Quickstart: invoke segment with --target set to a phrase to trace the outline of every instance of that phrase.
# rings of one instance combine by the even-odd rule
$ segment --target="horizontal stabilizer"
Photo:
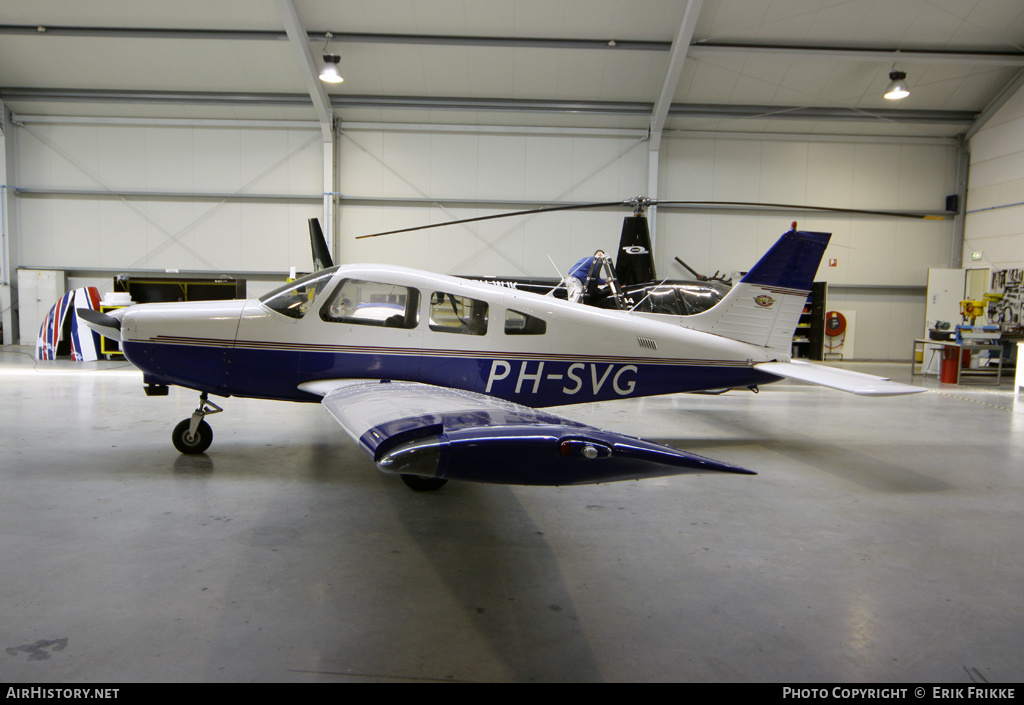
[[[889,379],[843,369],[814,365],[804,362],[793,361],[761,363],[753,366],[757,369],[781,377],[793,379],[852,393],[865,396],[896,396],[924,392],[928,389],[895,382]]]
[[[711,471],[741,474],[755,474],[747,470],[668,446],[606,431],[547,413],[481,394],[411,382],[369,380],[327,380],[302,384],[299,389],[323,396],[322,404],[374,460],[380,470],[388,473],[492,483],[530,485],[573,485]]]

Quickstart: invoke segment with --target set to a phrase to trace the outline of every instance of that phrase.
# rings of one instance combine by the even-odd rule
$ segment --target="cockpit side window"
[[[346,279],[340,284],[327,303],[321,310],[321,318],[326,321],[408,329],[415,328],[418,322],[418,311],[419,293],[417,289],[398,285],[355,279]]]
[[[301,319],[309,309],[312,303],[327,285],[335,273],[333,269],[329,269],[314,273],[288,283],[260,297],[259,301],[269,308],[279,313],[294,319]]]
[[[510,309],[506,310],[505,325],[505,333],[511,335],[541,335],[546,333],[546,323],[544,320],[531,315]]]
[[[429,326],[432,331],[477,335],[485,335],[487,331],[488,317],[488,302],[443,292],[435,292],[431,295],[430,306],[430,317]]]

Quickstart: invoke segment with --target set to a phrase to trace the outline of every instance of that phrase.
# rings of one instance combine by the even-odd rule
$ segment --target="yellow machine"
[[[986,293],[982,300],[962,300],[960,306],[962,315],[965,321],[969,321],[970,325],[975,325],[976,319],[985,315],[989,304],[1001,300],[1004,296],[1001,294]]]
[[[972,300],[963,300],[960,305],[962,317],[972,325],[974,325],[977,317],[985,315],[986,305],[986,301]]]

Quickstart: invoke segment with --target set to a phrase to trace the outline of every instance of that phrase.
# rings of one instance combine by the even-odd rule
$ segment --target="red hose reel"
[[[826,337],[825,342],[826,354],[840,354],[836,352],[843,349],[845,341],[845,336],[847,328],[847,319],[843,314],[837,311],[830,311],[826,313],[825,324],[825,331]]]

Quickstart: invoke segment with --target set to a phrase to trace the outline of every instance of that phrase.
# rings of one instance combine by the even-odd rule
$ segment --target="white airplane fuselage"
[[[755,364],[789,358],[777,350],[683,327],[679,319],[599,309],[535,294],[406,268],[382,265],[346,265],[322,271],[315,289],[293,298],[305,311],[300,317],[264,298],[240,301],[149,304],[130,307],[121,313],[121,345],[126,358],[145,372],[149,382],[179,385],[214,394],[300,401],[321,401],[318,396],[299,390],[300,384],[323,379],[387,379],[411,381],[481,393],[534,408],[660,394],[753,386],[779,380],[776,376],[754,369]],[[357,291],[376,292],[356,309],[342,285]],[[472,301],[474,321],[469,321],[469,306]],[[383,320],[394,312],[392,324]]]

